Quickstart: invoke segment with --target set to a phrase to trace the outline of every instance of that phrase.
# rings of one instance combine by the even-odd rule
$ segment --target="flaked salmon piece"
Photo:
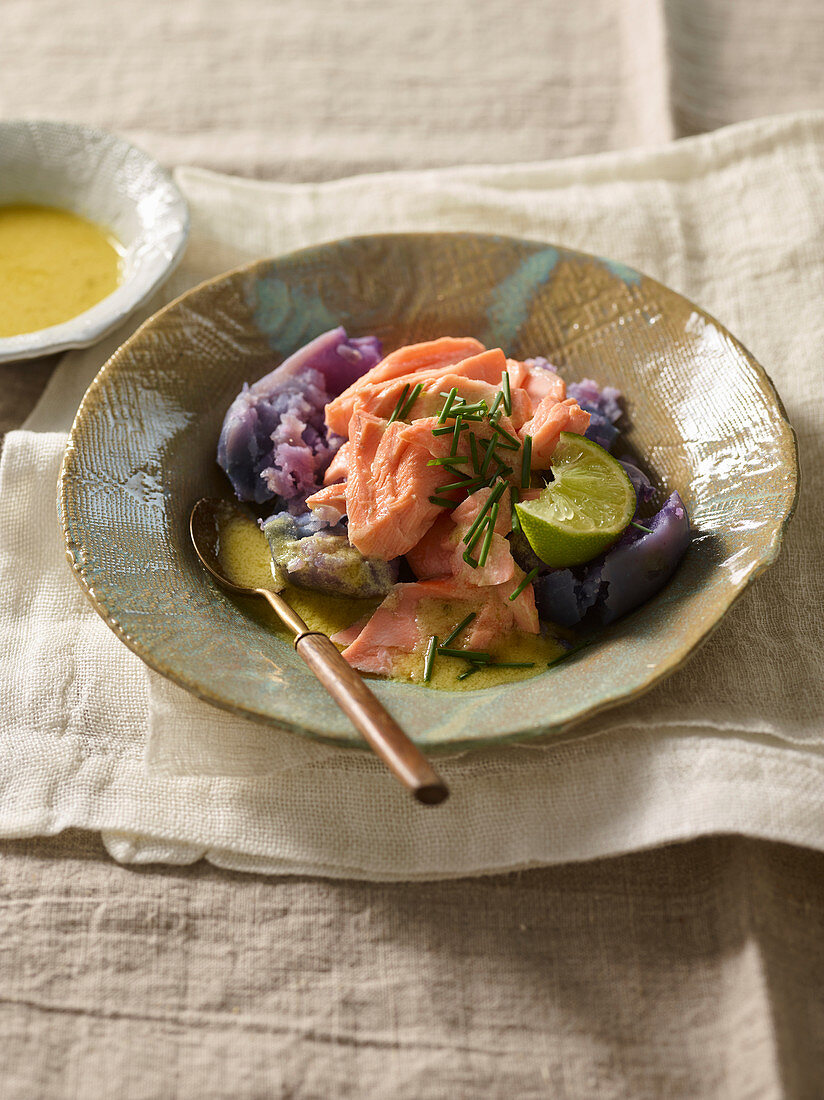
[[[562,378],[555,372],[531,363],[511,359],[507,359],[507,369],[510,379],[510,386],[512,390],[519,388],[524,390],[530,398],[533,414],[543,399],[550,396],[559,403],[566,398],[566,387]]]
[[[454,364],[440,364],[435,367],[414,371],[376,382],[369,381],[367,374],[350,388],[354,390],[360,385],[367,387],[400,383],[412,385],[418,382],[425,382],[432,378],[438,378],[447,373],[486,382],[493,385],[500,386],[503,372],[506,367],[506,360],[501,348],[483,350],[480,354],[470,356]]]
[[[454,555],[458,541],[457,530],[449,512],[439,516],[417,544],[407,552],[406,559],[417,579],[421,581],[452,576],[454,569]]]
[[[351,447],[347,441],[340,448],[332,459],[329,466],[326,471],[323,482],[325,486],[331,485],[342,480],[347,476],[349,456],[351,452]]]
[[[366,672],[385,675],[391,675],[396,665],[421,645],[422,633],[417,620],[417,609],[424,594],[419,591],[420,586],[413,584],[398,584],[352,639],[352,628],[332,636],[332,641],[346,646],[342,655],[352,666]]]
[[[422,388],[405,418],[410,420],[437,416],[443,407],[445,399],[442,395],[455,389],[457,397],[463,399],[468,405],[484,400],[490,409],[500,389],[502,370],[498,370],[495,384],[451,370],[444,372],[427,373],[420,376]],[[353,410],[366,412],[388,420],[406,392],[411,393],[410,381],[414,381],[414,376],[403,376],[385,383],[364,386],[355,395]],[[516,430],[533,415],[532,404],[525,390],[520,389],[511,391],[512,414],[510,418]],[[499,358],[502,366],[504,362],[502,352]],[[464,366],[460,363],[458,371]]]
[[[306,499],[306,504],[310,509],[315,510],[324,507],[335,509],[339,513],[338,519],[345,515],[347,507],[346,496],[346,482],[339,482],[324,487]]]
[[[523,578],[523,571],[516,565],[514,578],[506,583],[481,590],[484,595],[488,594],[492,597],[484,601],[467,631],[467,643],[470,648],[481,649],[489,647],[503,635],[515,629],[531,634],[538,634],[540,628],[533,587],[529,584],[513,601],[509,598]]]
[[[455,479],[443,466],[428,466],[430,459],[447,455],[449,446],[448,437],[433,437],[434,419],[425,419],[409,424],[398,421],[390,424],[384,419],[357,411],[351,420],[350,455],[345,490],[350,542],[365,555],[389,560],[404,554],[417,544],[442,510],[429,499],[439,487]]]
[[[501,349],[493,349],[467,358],[457,364],[422,370],[375,382],[366,381],[366,375],[361,383],[350,388],[353,396],[353,408],[358,407],[387,418],[402,400],[405,392],[409,394],[418,383],[424,389],[404,419],[408,420],[438,413],[445,402],[440,392],[447,393],[454,385],[458,396],[471,403],[499,390],[506,361]]]
[[[446,373],[427,380],[405,419],[410,420],[438,416],[444,404],[443,393],[448,393],[454,388],[458,397],[471,404],[484,400],[488,407],[492,405],[500,387],[483,381],[450,373]],[[404,380],[397,380],[382,386],[366,387],[356,395],[354,408],[388,420],[404,393]],[[532,407],[525,390],[512,391],[512,421],[516,429],[533,416]]]
[[[538,622],[531,585],[514,601],[508,600],[515,587],[515,581],[481,590],[463,585],[453,579],[397,584],[352,641],[350,630],[334,636],[333,641],[346,645],[342,655],[354,667],[363,671],[390,676],[399,663],[408,660],[410,652],[422,650],[430,631],[428,620],[433,610],[442,608],[445,601],[456,604],[456,617],[462,617],[470,610],[475,611],[476,617],[467,632],[466,639],[471,648],[482,648],[517,627],[531,633],[538,633]]]
[[[561,432],[571,432],[584,435],[589,425],[591,415],[582,409],[573,398],[568,398],[561,402],[555,402],[551,396],[547,396],[540,403],[532,420],[524,424],[519,433],[522,440],[528,433],[532,438],[531,469],[547,469]]]
[[[395,378],[429,369],[443,370],[483,351],[483,345],[473,338],[442,337],[435,340],[404,346],[386,356],[335,399],[326,406],[325,417],[329,429],[344,437],[348,435],[348,425],[353,412],[355,395],[361,386],[384,382]]]
[[[406,554],[407,561],[418,579],[425,580],[434,578],[455,577],[465,584],[476,587],[498,585],[510,580],[515,574],[516,567],[506,536],[511,529],[511,507],[508,489],[502,496],[487,559],[484,565],[474,568],[465,561],[463,555],[466,548],[463,540],[489,496],[492,489],[485,488],[479,490],[450,512],[438,518],[416,546]],[[480,542],[473,548],[473,555],[476,560],[480,552]]]
[[[337,645],[347,646],[353,643],[358,637],[368,622],[371,616],[365,615],[349,626],[331,636],[331,638]]]

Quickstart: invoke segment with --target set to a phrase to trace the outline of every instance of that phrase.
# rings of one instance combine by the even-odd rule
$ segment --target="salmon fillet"
[[[350,543],[366,556],[388,560],[405,555],[418,581],[396,585],[373,615],[335,636],[350,664],[362,671],[391,676],[413,651],[421,651],[432,633],[438,633],[454,602],[456,622],[472,610],[476,615],[463,634],[463,645],[486,650],[514,629],[537,635],[539,626],[532,585],[510,600],[525,574],[513,559],[507,536],[511,529],[510,489],[502,494],[485,565],[474,568],[464,560],[464,539],[493,491],[488,486],[466,496],[462,488],[450,492],[456,507],[446,510],[429,500],[456,479],[456,474],[430,461],[450,454],[452,434],[432,435],[446,394],[452,390],[469,405],[482,400],[491,408],[501,387],[502,371],[508,374],[512,414],[497,413],[497,430],[486,420],[469,423],[457,442],[457,457],[470,458],[469,433],[475,434],[474,461],[483,462],[491,436],[496,440],[495,450],[489,452],[490,472],[519,481],[521,453],[507,444],[532,436],[532,468],[547,468],[561,431],[585,432],[590,416],[566,395],[565,383],[557,374],[538,365],[505,358],[501,348],[486,350],[474,339],[443,338],[394,351],[326,407],[326,422],[331,430],[348,437],[326,470],[325,487],[308,499],[309,507],[334,506],[348,515]],[[422,387],[404,421],[388,422],[393,413],[418,383]],[[483,534],[471,553],[477,561],[484,538]]]

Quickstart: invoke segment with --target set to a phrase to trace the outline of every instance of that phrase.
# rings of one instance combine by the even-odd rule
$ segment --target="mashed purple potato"
[[[569,383],[567,387],[567,396],[575,399],[580,407],[591,414],[591,420],[585,436],[609,451],[620,432],[616,425],[622,414],[620,402],[622,396],[619,390],[609,386],[601,388],[592,379],[583,379],[582,381]]]
[[[246,385],[227,411],[219,438],[217,460],[231,482],[238,499],[261,504],[278,496],[291,512],[305,512],[305,499],[319,487],[323,474],[343,440],[328,431],[324,421],[324,406],[380,360],[383,351],[377,337],[349,338],[342,326],[319,336],[252,385]]]

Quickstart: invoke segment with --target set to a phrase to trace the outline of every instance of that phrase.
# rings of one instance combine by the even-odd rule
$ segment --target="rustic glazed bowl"
[[[244,381],[252,382],[308,340],[339,323],[352,335],[378,334],[387,349],[444,334],[471,335],[518,358],[546,354],[569,380],[587,377],[619,387],[627,398],[624,441],[652,472],[663,496],[677,487],[689,510],[696,536],[672,581],[647,605],[603,631],[596,645],[529,681],[476,691],[445,693],[409,684],[375,681],[374,690],[420,744],[430,747],[469,747],[558,733],[595,712],[648,689],[686,660],[755,576],[774,561],[797,495],[796,441],[769,378],[744,348],[713,319],[670,289],[622,265],[540,243],[469,234],[400,234],[342,240],[243,268],[201,285],[154,316],[110,359],[89,389],[72,428],[61,476],[59,500],[69,560],[98,612],[144,662],[206,701],[243,715],[338,743],[361,745],[354,731],[280,633],[275,633],[253,604],[231,599],[205,576],[188,541],[187,518],[193,501],[204,495],[231,496],[228,484],[214,462],[222,416]]]
[[[31,358],[96,343],[139,307],[173,271],[185,249],[189,226],[188,208],[185,199],[165,169],[149,155],[115,135],[81,125],[59,122],[25,120],[0,122],[0,205],[22,202],[59,207],[81,215],[112,232],[123,247],[121,285],[94,306],[64,323],[16,336],[0,338],[0,363]]]

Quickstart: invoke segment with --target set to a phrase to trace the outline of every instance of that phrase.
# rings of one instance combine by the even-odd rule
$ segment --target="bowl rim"
[[[144,304],[180,263],[187,245],[190,228],[190,214],[187,200],[168,169],[143,148],[111,131],[85,124],[49,119],[0,119],[0,140],[5,132],[25,130],[76,134],[82,141],[107,144],[111,149],[119,149],[137,156],[146,168],[152,171],[151,191],[163,186],[170,198],[169,208],[163,213],[163,220],[174,227],[164,240],[168,247],[164,257],[158,248],[152,251],[153,265],[156,269],[151,278],[143,281],[136,277],[147,270],[145,263],[108,295],[85,311],[60,324],[10,337],[0,337],[0,365],[91,346],[109,334],[133,312]]]
[[[58,478],[57,502],[67,560],[75,577],[90,603],[120,640],[153,670],[203,701],[222,710],[263,725],[276,726],[336,747],[370,751],[357,737],[324,736],[320,731],[282,717],[234,704],[198,682],[165,666],[133,638],[99,597],[90,578],[85,577],[82,555],[78,558],[68,519],[69,464],[76,445],[76,432],[89,404],[107,375],[117,367],[124,352],[144,330],[191,295],[238,276],[248,277],[275,263],[366,239],[395,240],[399,242],[409,238],[463,237],[549,248],[590,261],[604,262],[601,256],[539,239],[470,231],[421,230],[355,235],[333,239],[277,255],[249,261],[210,278],[185,291],[147,318],[101,367],[87,389],[70,430]],[[774,382],[755,356],[716,318],[684,295],[650,276],[622,265],[629,274],[636,274],[686,301],[697,314],[724,333],[769,391],[788,432],[792,449],[786,472],[792,480],[792,496],[760,557],[734,587],[729,586],[725,605],[688,648],[639,685],[634,685],[591,704],[563,722],[526,727],[500,736],[442,742],[418,741],[427,753],[452,753],[496,748],[550,737],[557,738],[594,716],[646,693],[685,665],[718,628],[732,606],[779,555],[784,538],[799,502],[800,474],[798,439]],[[614,624],[603,629],[605,636],[614,628]]]

